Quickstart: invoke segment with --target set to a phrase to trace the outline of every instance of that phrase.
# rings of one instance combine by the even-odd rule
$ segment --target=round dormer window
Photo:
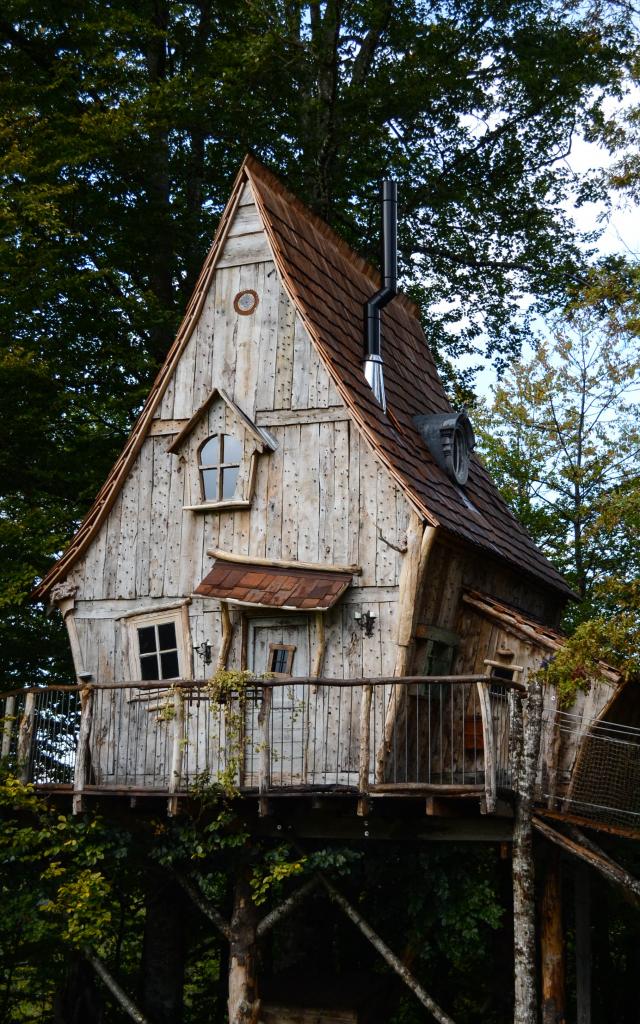
[[[457,482],[462,485],[466,483],[468,476],[471,450],[473,446],[473,439],[470,447],[469,431],[465,430],[461,424],[456,424],[452,434],[451,471],[452,475]],[[471,430],[469,422],[469,430]]]
[[[475,436],[469,419],[465,411],[458,413],[435,414],[415,417],[414,421],[436,462],[454,482],[461,486],[465,485],[468,478],[471,454],[475,443]]]

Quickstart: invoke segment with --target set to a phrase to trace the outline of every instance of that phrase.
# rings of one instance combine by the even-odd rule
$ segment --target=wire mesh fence
[[[604,721],[588,722],[570,711],[547,712],[544,724],[547,736],[557,735],[554,779],[550,779],[549,758],[540,765],[541,797],[560,810],[598,824],[640,830],[640,729],[627,725]]]

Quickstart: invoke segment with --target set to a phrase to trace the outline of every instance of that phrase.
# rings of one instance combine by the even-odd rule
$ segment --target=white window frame
[[[172,622],[175,627],[179,674],[176,679],[193,679],[191,638],[189,622],[188,609],[186,605],[179,608],[153,611],[129,616],[125,623],[127,641],[130,676],[131,681],[138,681],[142,678],[138,633],[138,629],[146,626],[159,625]],[[158,680],[159,687],[170,686],[172,679]]]

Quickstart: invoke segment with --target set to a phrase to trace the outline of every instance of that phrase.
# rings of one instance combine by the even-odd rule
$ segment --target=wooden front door
[[[302,783],[306,776],[308,723],[307,696],[308,686],[286,683],[273,689],[270,728],[271,767],[271,784],[273,788]],[[277,678],[296,677],[308,677],[310,669],[310,643],[308,618],[295,619],[256,619],[249,622],[248,667],[255,675],[272,675]],[[257,786],[261,743],[258,721],[259,706],[252,701],[247,705],[244,786]]]

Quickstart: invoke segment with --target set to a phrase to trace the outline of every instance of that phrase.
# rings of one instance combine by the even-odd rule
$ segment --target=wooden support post
[[[494,731],[490,692],[490,683],[477,682],[477,689],[482,721],[484,754],[484,782],[485,790],[484,813],[491,814],[496,811],[497,791],[495,736]]]
[[[440,1024],[454,1024],[453,1020],[446,1013],[429,995],[401,961],[384,942],[351,904],[344,898],[326,878],[320,875],[320,880],[328,892],[331,898],[344,912],[384,959],[402,979],[423,1005]]]
[[[80,693],[80,724],[74,771],[74,788],[72,804],[73,814],[83,813],[83,791],[89,779],[90,769],[90,740],[93,712],[93,688],[84,686]]]
[[[233,911],[230,927],[229,979],[228,992],[228,1024],[258,1024],[260,1009],[257,979],[257,912],[251,895],[249,870],[243,864],[236,877]]]
[[[591,932],[590,909],[590,883],[589,870],[587,864],[577,864],[575,874],[575,940],[576,998],[577,1024],[591,1024]]]
[[[177,793],[180,787],[182,772],[182,765],[184,754],[185,737],[184,732],[185,717],[183,693],[176,687],[173,692],[173,717],[172,744],[171,765],[169,781],[169,794],[167,812],[169,816],[176,816],[178,809],[178,798]]]
[[[14,719],[15,713],[15,696],[10,696],[6,698],[2,735],[1,757],[4,761],[9,757],[10,753]]]
[[[561,716],[557,709],[558,702],[557,687],[554,685],[551,697],[552,704],[555,708],[551,730],[547,738],[547,745],[545,753],[545,765],[548,791],[547,798],[547,806],[551,811],[556,807],[557,799],[558,770],[561,747]]]
[[[263,817],[269,815],[269,805],[268,794],[271,783],[271,737],[270,733],[273,690],[268,687],[263,687],[260,708],[258,715],[258,725],[260,740],[259,783],[259,816]]]
[[[397,652],[394,677],[404,677],[410,669],[415,645],[415,627],[420,611],[421,600],[429,558],[436,535],[436,527],[425,525],[415,511],[411,516],[407,532],[407,548],[403,555],[399,581]],[[386,756],[391,747],[395,726],[406,706],[406,688],[397,684],[392,687],[386,712],[382,743],[377,753],[375,777],[377,782],[384,782]]]
[[[220,671],[225,670],[233,636],[233,628],[230,615],[228,603],[225,601],[221,601],[220,606],[222,622],[222,641],[216,665],[216,671]]]
[[[548,849],[544,867],[543,890],[540,909],[540,941],[542,996],[542,1024],[565,1024],[565,972],[562,915],[561,859],[559,849]]]
[[[524,729],[522,699],[515,693],[512,705],[512,731],[514,747],[514,787],[516,792],[512,855],[513,908],[514,922],[514,1024],[537,1024],[536,957],[536,926],[532,815],[540,743],[542,712],[542,688],[540,680],[534,676],[529,683],[526,702],[527,710],[526,733]]]
[[[22,783],[28,783],[31,769],[31,753],[35,715],[35,692],[28,692],[25,699],[25,703],[19,726],[17,754],[18,776]]]
[[[357,814],[362,817],[368,813],[369,805],[370,744],[370,736],[371,730],[370,725],[373,688],[369,683],[363,687],[361,698],[360,719],[359,775],[359,795],[357,809]]]

